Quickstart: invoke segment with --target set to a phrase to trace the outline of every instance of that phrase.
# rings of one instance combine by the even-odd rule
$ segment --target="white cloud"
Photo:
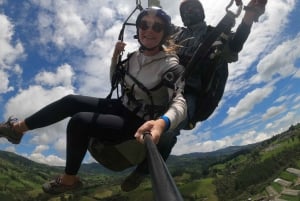
[[[58,67],[55,73],[51,72],[47,72],[45,71],[38,73],[35,77],[35,82],[39,84],[53,87],[54,86],[60,86],[60,85],[68,88],[72,88],[72,82],[74,78],[74,74],[75,74],[71,66],[67,64],[65,64],[63,65]]]
[[[293,104],[292,110],[296,111],[300,111],[300,102],[298,101],[294,106]]]
[[[294,100],[295,103],[299,103],[300,101],[300,95],[298,95]]]
[[[16,149],[15,146],[9,146],[5,148],[5,151],[12,152],[12,153],[16,153]]]
[[[10,85],[9,81],[10,73],[12,73],[17,75],[20,73],[20,69],[14,63],[19,59],[23,57],[24,50],[22,44],[18,41],[12,41],[13,36],[14,32],[14,27],[7,17],[7,16],[0,14],[0,22],[1,26],[0,33],[0,45],[1,49],[0,54],[0,94],[8,92],[14,89]]]
[[[56,150],[61,154],[59,155],[65,156],[66,150],[66,134],[62,135],[61,136],[54,144],[54,146],[55,150]]]
[[[0,94],[3,93],[5,93],[13,90],[14,88],[11,86],[9,86],[9,82],[8,75],[6,72],[0,70]]]
[[[14,45],[12,43],[12,39],[14,32],[14,27],[11,23],[7,17],[7,16],[0,14],[0,21],[1,25],[0,34],[0,43],[1,47],[0,58],[0,67],[1,69],[5,68],[9,68],[10,65],[23,53],[23,49],[22,44],[18,42]]]
[[[299,107],[300,109],[300,104],[294,100],[299,100],[299,97],[297,97],[292,100],[296,103],[290,110],[295,112],[290,112],[284,113],[284,111],[288,109],[284,105],[275,107],[271,107],[271,108],[267,110],[267,113],[263,115],[264,121],[271,118],[276,119],[266,124],[264,129],[259,129],[257,125],[258,125],[260,120],[259,117],[252,117],[256,119],[256,123],[254,124],[245,123],[246,119],[245,118],[238,121],[243,127],[246,124],[249,124],[243,129],[247,129],[250,124],[254,126],[250,126],[257,129],[243,133],[238,133],[234,135],[228,136],[218,140],[210,140],[201,142],[195,146],[193,142],[188,145],[191,147],[199,147],[195,151],[199,150],[203,152],[216,150],[222,148],[229,146],[236,145],[243,145],[250,144],[262,141],[268,139],[273,136],[285,131],[292,125],[299,123],[300,118]],[[282,101],[285,101],[291,98],[293,96],[285,97],[285,99],[282,95],[282,98],[278,98]],[[176,151],[178,152],[183,147],[177,147]],[[189,153],[188,149],[181,151],[187,151],[184,153]],[[244,130],[239,128],[240,132]]]
[[[294,65],[295,61],[300,58],[300,48],[298,44],[300,43],[300,35],[298,35],[295,39],[286,41],[280,45],[272,52],[261,60],[257,66],[257,68],[258,74],[253,77],[252,80],[253,83],[268,82],[272,80],[276,75],[282,77],[286,77],[294,74],[297,70],[295,66]]]
[[[118,6],[109,2],[92,0],[87,2],[75,1],[70,2],[65,0],[57,1],[53,1],[51,5],[49,5],[43,1],[35,0],[34,3],[42,6],[42,10],[39,14],[38,22],[41,39],[44,43],[52,42],[60,48],[75,47],[83,50],[96,38],[104,38],[108,39],[106,33],[115,24],[120,25],[120,21],[115,19],[122,16],[124,18],[129,13],[130,7],[134,7],[134,6],[125,1],[119,1]],[[113,36],[116,41],[117,34],[115,31]],[[110,47],[105,46],[108,50]]]
[[[275,103],[279,103],[283,102],[289,98],[286,96],[281,96],[275,100]]]
[[[39,30],[41,35],[41,39],[40,39],[43,43],[52,42],[58,46],[56,47],[63,48],[67,46],[67,45],[71,45],[76,47],[80,47],[84,42],[86,37],[89,33],[88,26],[89,26],[80,15],[80,11],[81,7],[78,2],[75,1],[71,3],[67,1],[64,0],[60,1],[53,1],[49,6],[49,2],[45,3],[45,1],[33,1],[33,3],[39,4],[42,9],[39,15],[38,20]]]
[[[266,120],[271,118],[281,113],[286,110],[286,107],[282,105],[283,106],[272,107],[268,109],[266,113],[262,116],[263,120]]]
[[[299,66],[295,74],[294,75],[295,78],[300,78],[300,73]]]
[[[269,123],[264,127],[267,129],[271,129],[273,127],[273,123]]]
[[[122,25],[123,21],[135,7],[135,3],[131,4],[124,0],[118,1],[118,5],[111,2],[91,0],[92,1],[74,1],[70,2],[65,0],[59,1],[54,1],[50,4],[39,0],[33,0],[34,3],[42,7],[41,11],[38,16],[38,29],[40,33],[40,41],[45,45],[52,43],[61,49],[67,52],[76,48],[84,53],[84,55],[79,55],[72,65],[79,71],[78,76],[78,91],[82,94],[89,95],[106,96],[110,88],[108,73],[112,51]],[[126,48],[127,52],[133,50],[132,41],[135,45],[137,41],[132,39],[136,29],[131,27],[126,27],[125,40],[128,44]]]
[[[21,154],[25,157],[29,158],[29,159],[39,163],[42,163],[50,165],[63,166],[65,165],[65,160],[61,158],[56,155],[51,154],[49,155],[44,155],[43,152],[48,151],[50,147],[47,145],[37,145],[34,150],[30,155],[26,154]]]
[[[297,125],[295,124],[299,123],[300,117],[300,113],[296,111],[294,112],[288,112],[282,115],[274,121],[270,123],[266,126],[266,129],[271,133],[280,133],[285,131],[292,125]]]
[[[83,37],[86,33],[87,35],[88,28],[83,21],[81,17],[76,14],[76,9],[72,8],[72,6],[63,5],[63,8],[65,8],[58,13],[58,18],[59,22],[64,28],[64,34],[66,34],[66,36],[72,40],[79,41],[77,40]],[[66,4],[68,4],[67,1]]]
[[[246,76],[248,72],[253,70],[251,65],[255,64],[255,62],[269,52],[273,48],[277,46],[278,41],[281,41],[280,35],[285,26],[288,22],[288,16],[295,6],[296,2],[295,0],[280,0],[276,1],[268,1],[265,14],[260,17],[260,23],[254,23],[252,27],[251,32],[242,50],[239,54],[239,61],[236,62],[230,65],[229,71],[228,86],[226,89],[226,93],[230,94],[234,94],[238,91],[249,88],[249,82]],[[272,68],[270,66],[265,68]],[[283,57],[286,54],[282,54]],[[261,70],[257,70],[260,72]]]
[[[182,135],[182,134],[178,137],[178,141],[176,145],[172,150],[172,154],[176,155],[180,155],[188,153],[199,152],[209,152],[224,148],[231,146],[238,146],[251,144],[263,141],[264,140],[268,139],[274,135],[274,133],[257,132],[253,130],[243,133],[238,133],[234,135],[230,136],[226,136],[217,140],[199,140],[197,136],[189,134]]]
[[[30,115],[34,112],[35,112],[44,106],[68,94],[70,94],[74,93],[72,89],[61,87],[56,87],[48,90],[36,85],[37,86],[30,86],[28,89],[20,91],[20,93],[15,96],[8,101],[5,107],[6,110],[4,116],[6,120],[9,116],[14,115],[20,118],[24,118]]]
[[[36,154],[44,152],[44,151],[49,149],[49,146],[47,145],[38,145],[33,152],[34,153]]]
[[[255,106],[256,105],[263,101],[266,98],[273,92],[274,88],[270,87],[266,87],[264,88],[258,88],[254,90],[251,92],[247,93],[245,97],[240,100],[235,107],[230,107],[228,111],[227,110],[228,117],[223,121],[223,125],[229,124],[230,123],[238,119],[240,119],[244,117],[250,113]]]
[[[36,162],[41,163],[47,164],[49,165],[64,166],[65,164],[65,160],[55,155],[51,155],[45,156],[43,154],[39,153],[33,153],[29,156],[24,156]]]

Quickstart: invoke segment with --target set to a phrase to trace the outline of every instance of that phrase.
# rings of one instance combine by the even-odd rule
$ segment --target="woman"
[[[161,134],[166,130],[175,128],[186,117],[186,106],[185,101],[181,93],[182,86],[181,76],[183,72],[183,67],[178,64],[178,59],[174,54],[170,54],[164,51],[163,45],[169,36],[171,26],[170,17],[162,10],[158,8],[149,8],[142,11],[139,15],[136,21],[137,35],[138,40],[141,46],[139,50],[133,53],[123,66],[125,74],[120,81],[123,87],[124,95],[119,99],[106,99],[82,96],[78,95],[69,95],[59,100],[48,105],[29,117],[22,121],[10,118],[4,123],[0,124],[0,137],[6,137],[11,143],[19,144],[23,135],[26,131],[50,125],[59,121],[67,117],[71,117],[67,127],[67,152],[65,173],[55,179],[43,185],[43,190],[48,193],[53,194],[57,194],[77,189],[83,185],[80,179],[76,176],[88,148],[89,140],[92,136],[100,141],[112,143],[119,143],[136,138],[139,142],[143,143],[143,134],[148,130],[151,134],[154,142],[158,143]],[[124,50],[125,43],[117,42],[112,60],[111,71],[111,78],[115,75],[116,69],[119,54]]]

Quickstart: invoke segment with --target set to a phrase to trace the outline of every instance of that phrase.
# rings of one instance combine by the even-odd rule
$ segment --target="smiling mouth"
[[[155,40],[155,38],[150,36],[143,36],[144,39],[151,40]]]

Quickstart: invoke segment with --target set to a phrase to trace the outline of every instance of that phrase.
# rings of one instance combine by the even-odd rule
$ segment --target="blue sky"
[[[123,22],[134,8],[136,1],[132,0],[118,0],[103,1],[89,0],[85,1],[75,0],[46,1],[38,0],[0,0],[0,110],[1,114],[0,121],[4,121],[12,115],[22,119],[49,103],[71,93],[101,97],[105,97],[108,93],[110,88],[108,76],[111,54]],[[217,110],[207,121],[198,124],[193,131],[182,131],[177,143],[172,152],[177,155],[194,152],[207,152],[234,145],[244,145],[261,141],[269,138],[289,128],[289,126],[300,122],[300,45],[300,25],[298,21],[300,13],[300,0],[269,0],[265,15],[260,18],[259,22],[253,25],[251,34],[239,56],[239,61],[230,65],[230,73],[224,96]],[[0,149],[14,152],[39,162],[60,165],[65,165],[65,129],[67,120],[61,122],[48,127],[28,132],[20,145],[11,145],[4,139],[0,139]],[[207,24],[216,25],[225,14],[225,8],[229,1],[225,0],[214,1],[202,0],[206,15]],[[173,24],[182,25],[178,10],[179,6],[179,0],[174,0],[171,5],[169,0],[162,0],[161,5],[172,17]],[[126,53],[137,48],[137,43],[133,38],[135,31],[134,27],[127,27],[125,33]],[[237,26],[241,21],[244,11],[236,21]],[[85,162],[92,161],[91,157],[87,155]],[[144,8],[148,1],[141,1]],[[244,1],[245,5],[250,1]]]

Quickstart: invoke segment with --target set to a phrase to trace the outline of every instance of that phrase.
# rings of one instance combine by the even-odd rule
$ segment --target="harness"
[[[210,50],[213,44],[222,34],[222,33],[227,34],[229,33],[232,28],[235,24],[235,18],[239,16],[242,10],[243,4],[241,0],[236,0],[236,5],[237,3],[238,9],[236,13],[235,13],[229,10],[229,9],[232,5],[234,2],[234,0],[231,0],[227,7],[226,8],[226,14],[221,20],[210,34],[204,39],[203,43],[200,44],[189,62],[186,67],[185,73],[185,77],[187,77],[191,74],[195,67],[197,62],[205,59],[209,53]],[[214,70],[213,68],[212,71]]]
[[[144,111],[144,116],[141,118],[148,119],[155,119],[164,112],[165,112],[169,105],[170,101],[163,103],[165,104],[159,105],[155,104],[154,93],[159,92],[160,88],[164,87],[169,88],[176,91],[176,83],[174,83],[174,77],[173,73],[168,71],[163,74],[159,82],[155,86],[151,88],[147,88],[144,84],[131,74],[130,74],[129,70],[130,66],[128,61],[134,53],[130,53],[127,58],[119,63],[113,75],[112,84],[111,90],[107,98],[111,98],[112,94],[116,89],[117,93],[117,96],[119,99],[124,97],[126,94],[127,104],[129,105],[133,105],[136,107],[132,110],[136,115],[140,111]],[[136,99],[135,96],[134,91],[136,87],[142,90],[147,96],[149,103],[147,104],[142,101]],[[127,86],[125,81],[125,77],[129,78],[134,84]]]
[[[146,118],[147,113],[149,114],[150,118],[151,119],[152,119],[156,118],[155,114],[163,112],[166,108],[167,108],[168,104],[165,106],[155,105],[154,103],[153,96],[151,92],[161,87],[162,85],[161,83],[159,84],[155,87],[150,90],[146,87],[139,81],[134,77],[126,71],[125,70],[125,74],[135,82],[135,86],[136,85],[146,93],[149,99],[151,104],[144,104],[136,100],[136,99],[132,93],[134,86],[134,84],[131,89],[125,89],[125,92],[130,101],[137,105],[137,106],[134,111],[134,113],[137,113],[140,109],[144,109],[142,110],[147,111],[143,117],[144,118]]]

